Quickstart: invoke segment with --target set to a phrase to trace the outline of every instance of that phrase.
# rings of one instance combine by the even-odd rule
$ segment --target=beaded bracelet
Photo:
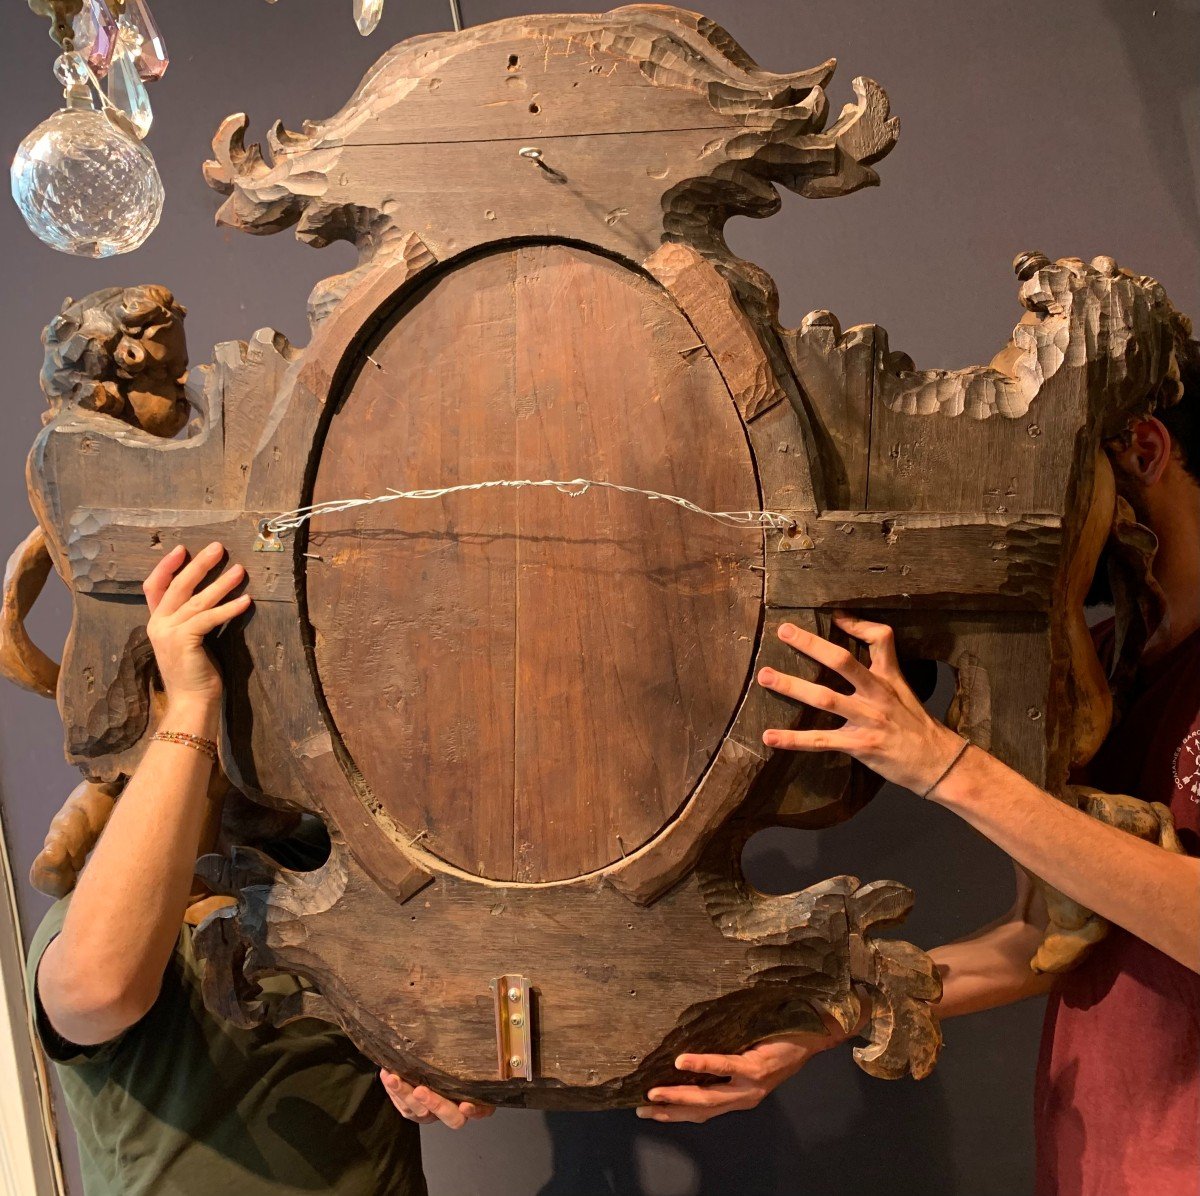
[[[151,735],[153,740],[189,747],[209,757],[214,764],[218,761],[218,753],[217,744],[212,740],[199,736],[186,733],[160,730]]]

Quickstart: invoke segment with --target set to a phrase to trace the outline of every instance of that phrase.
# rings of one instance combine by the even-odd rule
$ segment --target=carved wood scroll
[[[922,952],[881,933],[904,918],[913,895],[900,884],[840,876],[776,898],[753,892],[740,871],[742,844],[760,826],[821,827],[854,814],[878,783],[843,757],[775,758],[761,746],[765,727],[820,721],[752,683],[761,665],[796,669],[773,633],[785,619],[829,634],[831,608],[867,609],[894,623],[903,652],[956,670],[955,725],[1038,783],[1060,790],[1080,732],[1075,710],[1104,711],[1105,679],[1086,664],[1068,589],[1119,510],[1094,498],[1101,441],[1146,408],[1171,373],[1178,320],[1158,285],[1114,265],[1025,255],[1018,264],[1023,320],[989,367],[918,372],[874,326],[843,331],[828,312],[783,330],[770,277],[729,253],[721,232],[729,216],[773,214],[780,186],[820,199],[870,186],[898,131],[878,84],[854,80],[855,101],[829,121],[831,62],[793,75],[764,72],[712,22],[670,7],[636,5],[599,16],[532,16],[406,42],[383,55],[341,113],[296,132],[273,128],[268,155],[246,143],[244,115],[223,124],[206,177],[227,196],[219,219],[253,234],[292,228],[312,246],[351,241],[360,263],[312,293],[313,340],[301,350],[270,330],[215,349],[186,439],[159,438],[144,412],[177,413],[179,370],[160,353],[179,325],[169,295],[99,294],[81,305],[155,361],[147,405],[127,364],[77,359],[52,331],[54,410],[30,457],[30,492],[55,565],[73,590],[74,622],[58,690],[69,756],[98,784],[129,775],[153,720],[153,675],[139,583],[169,546],[221,540],[247,569],[254,610],[215,643],[228,682],[223,767],[257,804],[320,816],[333,845],[316,872],[291,872],[245,843],[201,862],[212,891],[236,900],[198,929],[210,1005],[241,1024],[314,1015],[336,1022],[374,1059],[453,1096],[544,1108],[628,1105],[669,1079],[680,1048],[735,1051],[775,1031],[857,1023],[864,988],[874,997],[861,1066],[877,1076],[926,1075],[936,1059],[938,976]],[[504,478],[589,476],[679,494],[720,509],[766,508],[794,516],[796,535],[715,528],[675,508],[597,491],[576,500],[544,489],[362,508],[277,536],[263,522],[317,500]],[[532,984],[532,1067],[497,1068],[495,980],[514,975]],[[309,981],[301,1002],[273,1008],[253,980],[278,970]]]

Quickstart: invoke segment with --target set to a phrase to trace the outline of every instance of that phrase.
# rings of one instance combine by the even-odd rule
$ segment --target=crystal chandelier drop
[[[27,0],[34,12],[51,19],[51,35],[63,50],[54,70],[64,89],[64,106],[31,132],[19,146],[11,167],[11,192],[30,229],[45,243],[65,253],[104,258],[140,247],[159,222],[164,200],[162,183],[152,154],[142,143],[154,121],[147,85],[163,77],[171,61],[148,0]],[[373,34],[381,21],[385,0],[353,0],[353,16],[362,36]],[[454,29],[462,29],[459,0],[448,0]]]
[[[107,77],[109,99],[129,117],[141,137],[145,137],[154,119],[146,85],[163,77],[169,65],[169,57],[164,40],[146,0],[84,0],[72,23],[74,47],[86,56],[89,64],[98,77]]]
[[[382,17],[385,0],[353,0],[353,16],[359,32],[365,37],[373,33],[378,26]],[[459,0],[449,0],[453,29],[462,30],[462,24]],[[268,0],[269,3],[276,3],[276,0]]]
[[[364,36],[369,36],[377,28],[383,13],[384,0],[354,0],[354,18],[359,31]]]
[[[55,73],[64,88],[64,106],[31,132],[19,146],[11,167],[11,193],[30,229],[48,246],[73,255],[101,258],[127,252],[139,247],[159,224],[165,195],[156,165],[129,118],[107,98],[83,55],[73,51],[64,53],[55,64]]]
[[[166,46],[146,0],[30,0],[31,7],[53,19],[52,35],[64,51],[55,64],[55,74],[64,87],[64,106],[31,132],[19,146],[11,167],[11,192],[30,229],[46,244],[65,253],[104,258],[140,247],[160,221],[164,198],[162,183],[152,153],[141,143],[154,120],[146,84],[162,77],[170,63]]]

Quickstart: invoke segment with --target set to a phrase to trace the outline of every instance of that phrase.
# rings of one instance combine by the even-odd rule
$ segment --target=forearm
[[[959,815],[1021,864],[1076,901],[1147,942],[1193,970],[1200,973],[1200,860],[1168,851],[1099,822],[1051,797],[984,751],[970,750],[930,797]]]
[[[1054,977],[1033,972],[1030,961],[1041,939],[1041,930],[1026,923],[1005,921],[988,928],[975,936],[934,949],[929,953],[943,979],[943,995],[937,1007],[938,1018],[942,1020],[995,1008],[1048,992],[1053,985]]]
[[[66,1037],[83,1045],[111,1038],[141,1017],[154,1001],[177,938],[192,885],[195,860],[213,814],[207,793],[214,765],[205,753],[177,744],[153,741],[117,804],[107,826],[78,882],[60,937],[48,948],[39,971],[39,989],[53,1025]],[[215,739],[219,715],[216,700],[171,705],[163,722],[163,728]]]

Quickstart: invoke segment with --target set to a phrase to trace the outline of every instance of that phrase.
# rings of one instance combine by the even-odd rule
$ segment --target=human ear
[[[1158,418],[1150,417],[1135,422],[1129,429],[1128,437],[1121,446],[1112,452],[1113,463],[1127,478],[1143,487],[1153,486],[1159,481],[1170,459],[1172,448],[1172,439],[1165,425]]]

